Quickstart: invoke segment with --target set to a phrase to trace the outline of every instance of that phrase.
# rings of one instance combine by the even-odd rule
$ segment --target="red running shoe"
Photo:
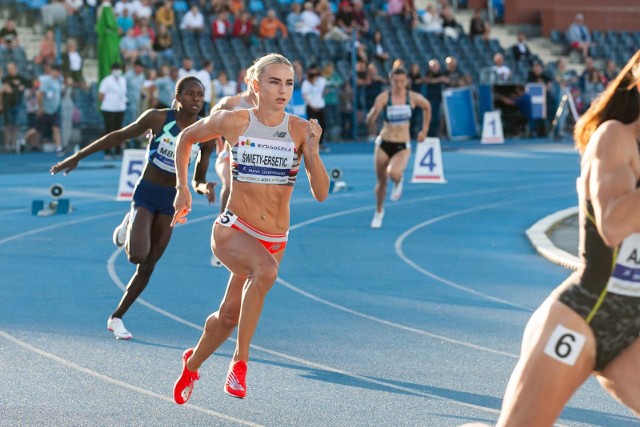
[[[185,350],[182,357],[183,361],[183,368],[182,373],[174,385],[174,399],[176,403],[183,404],[187,402],[191,395],[194,387],[194,382],[200,378],[198,372],[192,372],[187,369],[187,361],[193,353],[195,349],[192,348]]]
[[[241,398],[246,398],[246,377],[247,365],[245,361],[239,360],[231,365],[228,374],[224,390],[228,394],[234,397]]]

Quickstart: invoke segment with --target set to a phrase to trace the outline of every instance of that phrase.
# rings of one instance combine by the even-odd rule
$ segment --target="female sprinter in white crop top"
[[[237,326],[237,341],[225,386],[225,392],[235,397],[244,398],[246,394],[246,373],[250,342],[255,331],[266,295],[275,282],[283,255],[290,222],[290,202],[298,166],[302,156],[313,196],[319,201],[325,200],[329,190],[329,178],[319,154],[319,141],[322,130],[315,120],[308,121],[284,112],[293,92],[294,71],[290,62],[280,54],[267,54],[254,62],[250,88],[258,95],[258,106],[250,110],[218,111],[186,129],[179,135],[176,148],[177,192],[174,206],[176,211],[173,224],[185,222],[191,207],[191,196],[186,185],[188,157],[192,144],[209,138],[215,134],[221,134],[232,148],[232,170],[233,178],[227,208],[215,222],[212,232],[212,251],[232,273],[220,309],[208,317],[197,347],[184,351],[182,373],[174,385],[174,400],[181,405],[190,397],[195,380],[199,378],[198,369],[207,358],[227,340]]]

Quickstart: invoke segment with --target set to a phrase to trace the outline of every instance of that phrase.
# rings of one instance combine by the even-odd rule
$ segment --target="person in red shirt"
[[[248,12],[244,12],[235,20],[232,33],[233,37],[238,37],[242,38],[246,44],[250,44],[250,39],[253,34],[253,19],[252,15]]]
[[[212,22],[211,31],[211,38],[214,39],[224,37],[228,37],[231,33],[232,28],[229,20],[228,19],[228,11],[221,11],[217,16],[217,18]]]

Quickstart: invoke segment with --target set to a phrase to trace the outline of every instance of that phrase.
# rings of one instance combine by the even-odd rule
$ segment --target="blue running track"
[[[442,148],[446,184],[410,184],[411,164],[407,171],[403,199],[388,203],[382,229],[369,228],[374,209],[373,146],[366,143],[334,144],[323,158],[328,168],[341,167],[349,190],[334,193],[322,205],[312,199],[306,179],[301,177],[293,195],[291,235],[278,281],[269,295],[254,340],[248,374],[248,397],[244,400],[230,398],[221,391],[235,341],[231,340],[203,366],[191,400],[182,407],[172,402],[172,386],[181,369],[181,351],[197,342],[205,319],[218,305],[228,280],[227,270],[210,267],[209,234],[218,207],[197,196],[188,223],[178,227],[145,292],[123,320],[135,338],[128,342],[115,340],[105,324],[133,270],[124,253],[111,244],[112,231],[127,210],[127,203],[115,201],[120,165],[94,154],[66,177],[47,173],[55,154],[0,155],[0,426],[455,426],[471,421],[496,423],[506,383],[517,359],[523,329],[532,312],[570,272],[540,257],[525,236],[525,230],[543,216],[576,205],[575,180],[579,172],[579,157],[570,145],[537,141],[509,141],[503,146],[482,146],[476,141],[465,143],[447,142]],[[564,426],[637,426],[639,421],[590,379],[575,395],[557,423]],[[49,185],[61,182],[75,210],[70,215],[32,216],[31,200],[49,200]]]

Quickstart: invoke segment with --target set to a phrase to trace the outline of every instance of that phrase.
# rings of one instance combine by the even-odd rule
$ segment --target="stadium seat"
[[[175,12],[180,12],[184,13],[188,11],[189,9],[189,5],[186,1],[182,0],[176,0],[175,2],[174,0],[173,8]],[[178,19],[177,22],[181,22]]]
[[[254,13],[259,12],[264,12],[265,10],[265,6],[262,0],[250,0],[248,8],[250,12]]]

